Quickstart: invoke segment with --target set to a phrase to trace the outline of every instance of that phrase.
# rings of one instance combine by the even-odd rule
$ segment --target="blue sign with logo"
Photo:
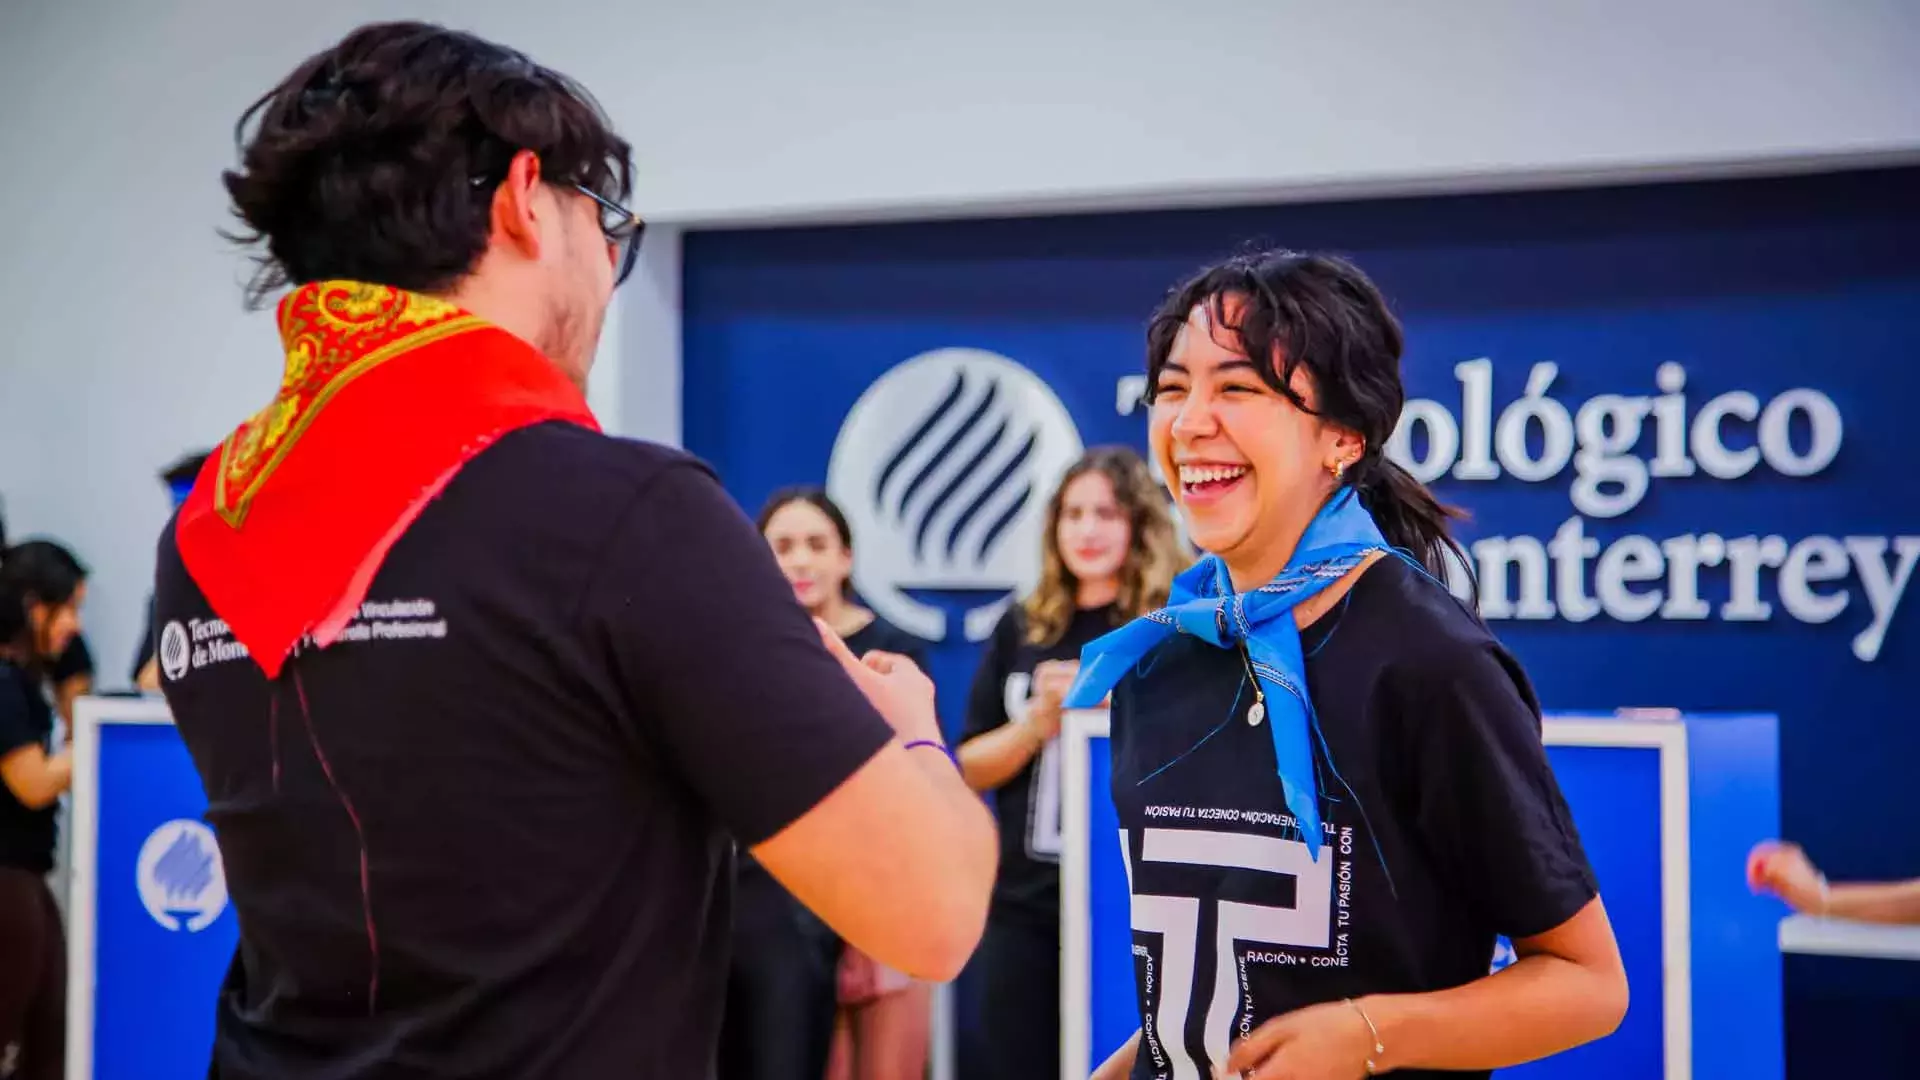
[[[982,633],[1007,598],[1033,581],[1041,506],[1062,460],[1083,445],[1146,443],[1139,400],[1145,319],[1169,288],[1196,268],[1256,241],[1348,254],[1380,284],[1407,327],[1408,410],[1389,451],[1472,516],[1462,529],[1481,579],[1484,613],[1557,712],[1639,705],[1779,714],[1784,826],[1835,877],[1900,877],[1920,873],[1920,830],[1889,827],[1920,818],[1907,767],[1920,753],[1909,683],[1920,649],[1909,593],[1920,561],[1920,490],[1907,481],[1911,419],[1920,382],[1904,315],[1920,309],[1920,169],[1799,178],[1232,210],[691,234],[685,242],[685,438],[750,510],[782,484],[826,483],[854,521],[856,587],[875,609],[927,638],[946,723],[959,724]],[[1901,1053],[1899,1025],[1875,1008],[1817,1011],[1823,994],[1920,1000],[1920,975],[1860,972],[1809,959],[1789,969],[1788,1015],[1820,1016],[1802,1046],[1812,1073],[1881,1068]],[[1740,865],[1713,869],[1742,889]]]
[[[236,946],[237,930],[213,833],[203,820],[206,804],[197,771],[160,702],[92,699],[79,720],[96,734],[76,739],[76,754],[92,746],[96,761],[89,779],[77,779],[75,797],[92,801],[92,836],[75,836],[73,955],[75,984],[93,989],[88,1010],[75,1018],[69,1055],[78,1067],[89,1059],[94,1080],[197,1080],[205,1076],[212,1047],[216,998]],[[88,814],[79,810],[75,827],[84,828]]]

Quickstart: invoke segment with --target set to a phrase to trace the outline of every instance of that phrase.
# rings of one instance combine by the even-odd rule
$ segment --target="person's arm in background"
[[[852,947],[909,976],[941,982],[956,976],[980,938],[998,860],[991,814],[963,782],[940,737],[931,682],[909,663],[884,654],[860,664],[801,610],[763,539],[708,472],[690,463],[669,466],[645,485],[605,548],[612,554],[583,600],[588,631],[609,656],[639,733],[764,867]]]
[[[0,755],[0,780],[19,803],[31,810],[42,809],[53,804],[71,786],[72,770],[70,751],[64,749],[50,756],[41,745],[35,743],[17,747]]]
[[[1036,667],[1023,715],[1010,718],[1005,707],[1006,684],[1013,656],[1025,631],[1018,607],[1011,605],[996,628],[970,689],[964,739],[957,753],[968,784],[976,791],[995,791],[1019,775],[1059,731],[1062,699],[1077,667],[1069,662],[1046,661]]]
[[[0,670],[0,780],[16,800],[29,809],[38,810],[53,804],[71,785],[71,758],[67,750],[50,756],[33,728],[26,710],[25,694],[40,692],[35,688],[23,686],[9,670]]]
[[[1920,878],[1905,881],[1829,883],[1797,844],[1769,841],[1756,846],[1749,855],[1747,872],[1750,888],[1774,895],[1802,914],[1885,924],[1920,924]]]

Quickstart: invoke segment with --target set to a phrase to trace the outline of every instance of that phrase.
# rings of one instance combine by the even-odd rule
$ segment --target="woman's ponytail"
[[[1465,550],[1451,534],[1450,522],[1465,519],[1465,513],[1457,508],[1440,502],[1424,484],[1383,454],[1366,463],[1364,471],[1353,479],[1361,500],[1390,546],[1411,553],[1432,576],[1449,583],[1457,572],[1453,564],[1471,569]]]

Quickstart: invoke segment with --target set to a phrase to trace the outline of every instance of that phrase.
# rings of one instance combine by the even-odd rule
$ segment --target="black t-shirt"
[[[1024,768],[993,794],[1002,849],[992,903],[994,916],[1017,918],[1057,932],[1059,913],[1058,875],[1061,844],[1061,772],[1059,744],[1056,738],[1032,758]],[[994,629],[971,686],[964,735],[968,740],[1024,717],[1035,668],[1046,660],[1078,660],[1083,645],[1115,629],[1122,621],[1112,605],[1076,611],[1059,640],[1041,646],[1028,641],[1024,607],[1012,603]]]
[[[861,628],[843,639],[854,656],[861,656],[870,651],[888,652],[906,656],[925,671],[927,643],[876,616]]]
[[[36,745],[49,750],[53,727],[53,712],[36,677],[10,661],[0,657],[0,759],[24,747]],[[0,781],[0,866],[42,874],[52,870],[56,837],[56,809],[53,804],[38,810],[26,808],[5,784]]]
[[[1497,936],[1524,937],[1557,927],[1597,895],[1597,886],[1544,752],[1537,701],[1521,668],[1464,606],[1438,584],[1391,556],[1368,568],[1341,602],[1302,633],[1308,688],[1328,750],[1316,753],[1324,832],[1317,859],[1312,860],[1285,805],[1268,728],[1251,726],[1243,654],[1183,636],[1164,642],[1115,688],[1112,715],[1112,787],[1131,870],[1136,981],[1144,1020],[1135,1080],[1174,1076],[1171,1055],[1187,1055],[1208,1076],[1233,1041],[1273,1017],[1310,1005],[1373,993],[1433,991],[1460,985],[1489,973]],[[1402,1070],[1404,1077],[1477,1075]]]
[[[203,781],[242,935],[219,1002],[212,1074],[218,1080],[400,1078],[701,1078],[713,1075],[729,942],[733,838],[756,844],[808,811],[891,739],[892,731],[825,650],[760,536],[703,465],[679,452],[550,423],[507,435],[468,464],[393,546],[340,642],[302,650],[273,685],[233,642],[185,571],[169,530],[159,548],[156,617],[165,638],[179,623],[192,644],[190,669],[163,671],[164,690]]]
[[[875,615],[866,625],[842,639],[856,657],[875,650],[904,655],[925,671],[927,643],[911,635]],[[791,907],[795,902],[752,855],[742,849],[738,854],[739,902],[743,905],[763,906],[770,909]]]

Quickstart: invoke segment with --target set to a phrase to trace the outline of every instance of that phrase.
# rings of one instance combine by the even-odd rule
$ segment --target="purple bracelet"
[[[909,742],[905,744],[905,748],[909,750],[921,747],[933,747],[945,754],[954,764],[956,768],[960,767],[957,755],[950,747],[943,743],[935,740],[928,740],[922,739]]]

